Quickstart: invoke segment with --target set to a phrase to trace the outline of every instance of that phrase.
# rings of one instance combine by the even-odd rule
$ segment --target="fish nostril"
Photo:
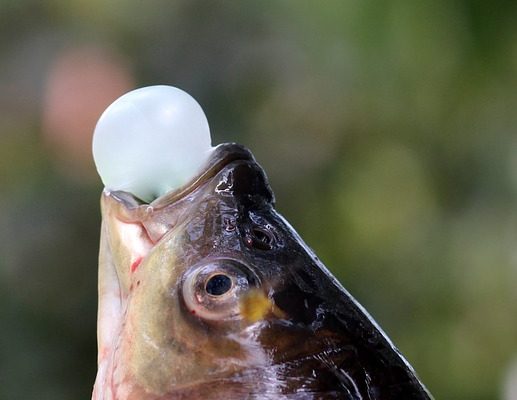
[[[207,293],[213,296],[220,296],[228,292],[232,287],[232,282],[231,278],[226,275],[222,274],[217,274],[212,276],[207,280],[206,284],[205,289]]]
[[[268,229],[257,227],[251,228],[251,236],[250,240],[246,241],[247,244],[258,249],[263,250],[272,250],[275,240],[275,239],[272,233]]]

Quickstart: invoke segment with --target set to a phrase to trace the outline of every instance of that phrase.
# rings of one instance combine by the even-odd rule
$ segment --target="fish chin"
[[[99,257],[99,281],[98,285],[99,301],[97,328],[98,350],[98,371],[94,388],[93,399],[107,399],[116,398],[112,392],[113,388],[113,381],[114,356],[123,324],[123,319],[127,312],[128,303],[130,292],[130,276],[123,267],[137,266],[147,255],[152,247],[152,243],[146,236],[142,227],[137,224],[124,223],[113,215],[113,208],[109,206],[109,193],[104,193],[102,203],[103,219]]]

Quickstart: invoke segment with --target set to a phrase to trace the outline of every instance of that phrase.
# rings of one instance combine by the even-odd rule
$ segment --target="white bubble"
[[[101,116],[95,128],[93,140],[93,154],[98,173],[107,189],[128,191],[144,201],[150,201],[163,194],[184,184],[195,175],[207,160],[212,149],[208,122],[202,108],[189,94],[175,87],[159,85],[137,89],[122,96],[110,105]]]

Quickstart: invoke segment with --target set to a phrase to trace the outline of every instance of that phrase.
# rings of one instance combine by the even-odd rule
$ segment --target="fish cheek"
[[[186,245],[181,235],[172,235],[155,247],[139,268],[141,283],[133,290],[129,303],[120,354],[126,354],[127,360],[119,360],[129,366],[129,378],[147,393],[163,395],[176,390],[178,386],[187,385],[234,372],[241,368],[243,353],[240,343],[227,335],[227,331],[217,326],[211,326],[189,312],[184,305],[181,287],[185,271],[188,266],[185,262],[189,258],[182,252]]]
[[[159,243],[151,252],[145,261],[140,265],[137,278],[140,283],[133,288],[129,301],[124,329],[122,335],[122,344],[125,348],[119,354],[126,354],[128,359],[124,360],[129,370],[130,378],[147,392],[158,394],[166,393],[174,378],[180,379],[177,359],[181,357],[182,350],[181,345],[173,339],[179,334],[175,331],[181,326],[178,313],[177,294],[176,282],[181,271],[175,253],[176,244],[173,240]]]
[[[119,353],[127,355],[127,360],[121,360],[127,364],[129,378],[147,393],[162,395],[168,393],[177,385],[188,384],[210,372],[211,366],[200,354],[199,350],[203,348],[203,342],[207,341],[206,334],[186,320],[181,301],[181,280],[185,269],[183,253],[184,242],[180,233],[168,237],[156,245],[139,267],[138,273],[139,285],[134,286],[129,302],[122,339],[123,348]]]

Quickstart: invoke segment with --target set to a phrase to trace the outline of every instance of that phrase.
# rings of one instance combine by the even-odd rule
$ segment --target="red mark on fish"
[[[142,257],[138,257],[131,265],[130,270],[133,274],[140,264],[142,260]]]

